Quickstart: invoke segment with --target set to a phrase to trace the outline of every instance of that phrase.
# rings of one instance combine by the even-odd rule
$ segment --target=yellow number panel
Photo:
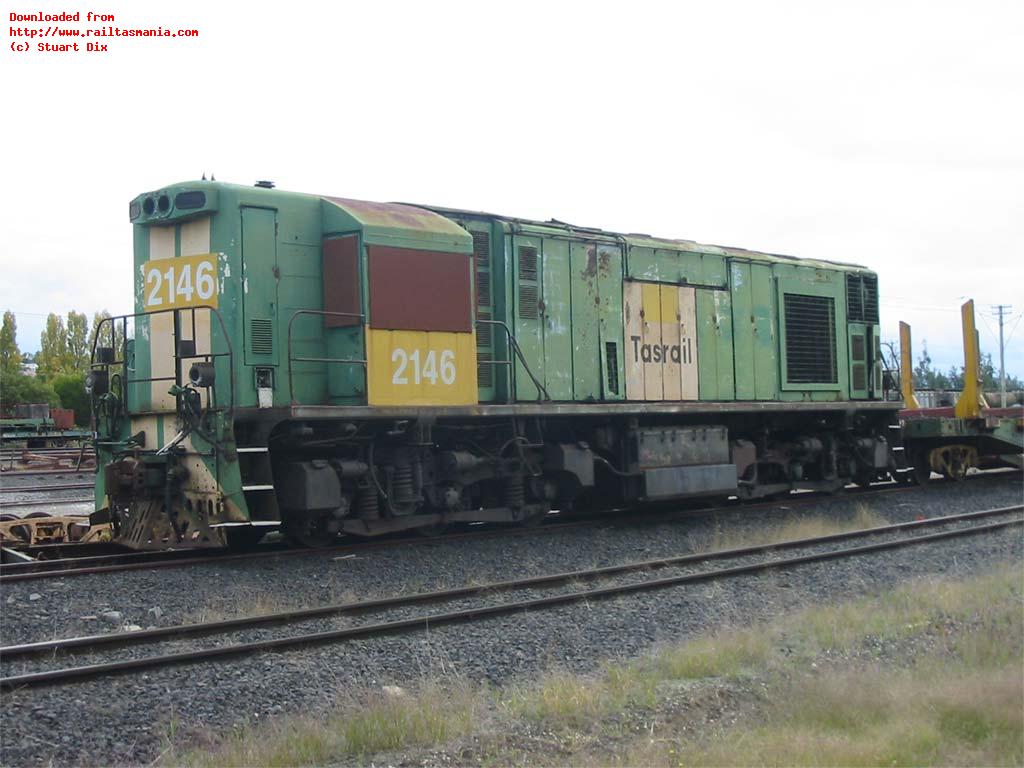
[[[142,275],[144,311],[152,311],[200,306],[218,306],[218,275],[216,254],[202,254],[178,258],[149,260],[144,266]]]
[[[469,333],[383,330],[368,328],[366,332],[369,387],[368,400],[369,405],[465,405],[478,403],[475,333]]]

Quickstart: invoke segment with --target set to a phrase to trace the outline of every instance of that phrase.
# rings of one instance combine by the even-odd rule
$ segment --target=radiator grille
[[[538,252],[536,247],[530,246],[519,246],[518,251],[519,303],[518,316],[522,319],[537,319],[539,315],[538,310],[539,293],[538,278]]]
[[[252,318],[250,321],[250,343],[253,354],[268,355],[273,354],[273,344],[272,321],[268,319]]]
[[[834,298],[786,293],[784,297],[784,314],[786,326],[786,347],[787,383],[793,384],[810,383],[837,383],[835,316]]]
[[[846,284],[847,292],[847,307],[848,321],[861,322],[877,323],[879,319],[878,308],[878,296],[877,277],[864,275],[848,275]]]

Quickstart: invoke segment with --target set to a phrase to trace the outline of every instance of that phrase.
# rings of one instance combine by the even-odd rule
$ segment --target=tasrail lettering
[[[683,339],[681,344],[675,345],[642,343],[642,336],[631,336],[634,354],[634,362],[655,363],[681,363],[687,365],[693,363],[692,340],[688,338]]]

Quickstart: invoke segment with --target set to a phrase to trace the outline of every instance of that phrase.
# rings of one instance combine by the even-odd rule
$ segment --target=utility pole
[[[1009,314],[1012,309],[1012,305],[994,305],[993,310],[998,315],[999,323],[1000,368],[1000,387],[1001,407],[1006,408],[1006,385],[1004,355],[1004,316]]]

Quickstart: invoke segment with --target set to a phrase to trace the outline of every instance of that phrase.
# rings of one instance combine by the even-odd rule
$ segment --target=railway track
[[[95,501],[94,497],[83,497],[85,498],[67,499],[59,499],[18,501],[2,502],[0,506],[3,510],[14,509],[24,507],[51,506],[55,507],[78,504],[91,503]]]
[[[0,475],[0,479],[5,481],[27,477],[45,476],[70,476],[80,479],[84,479],[88,477],[93,477],[95,473],[93,469],[78,470],[70,468],[56,469],[30,469],[4,470]]]
[[[258,551],[235,553],[220,551],[210,554],[196,554],[195,550],[168,550],[148,552],[110,552],[108,547],[99,556],[78,547],[99,547],[99,544],[59,544],[68,555],[62,558],[0,564],[0,584],[57,577],[69,577],[135,570],[233,562],[271,557],[351,554],[424,542],[423,538],[417,535],[412,537],[384,538],[317,549],[262,544]],[[485,527],[481,530],[446,535],[440,540],[457,541],[513,535],[542,535],[572,528],[613,520],[607,511],[598,515],[569,521],[561,521],[553,515],[544,526],[529,529],[500,527]],[[660,523],[685,518],[698,518],[739,509],[754,510],[779,505],[779,500],[751,503],[732,503],[710,508],[666,511],[650,511],[631,517],[629,523]],[[911,491],[917,487],[897,484],[891,481],[849,491],[848,495],[855,496]],[[821,500],[822,494],[808,492],[795,495],[786,500],[786,506],[793,508],[809,505]],[[977,479],[997,479],[1014,471],[999,471],[971,476]],[[31,555],[29,548],[19,549]]]
[[[263,651],[282,650],[422,631],[433,627],[471,622],[502,616],[722,579],[761,574],[768,571],[869,554],[960,537],[988,533],[1024,524],[1024,504],[822,536],[567,572],[446,590],[324,606],[272,614],[130,632],[71,638],[0,647],[0,663],[34,657],[59,658],[59,654],[94,651],[133,645],[150,645],[173,640],[212,635],[227,636],[235,632],[269,626],[291,625],[325,617],[383,612],[385,618],[360,625],[201,648],[134,658],[25,672],[0,678],[0,689],[7,690],[53,684],[249,655]],[[721,560],[751,558],[755,561],[646,579],[499,602],[490,600],[498,593],[552,588],[663,569],[702,566]],[[387,620],[386,612],[480,598],[486,604]],[[878,537],[883,540],[779,557],[778,553]],[[919,530],[956,525],[962,526],[914,536]]]
[[[16,493],[43,493],[55,491],[72,490],[91,489],[95,487],[94,482],[85,482],[81,483],[73,483],[52,485],[52,484],[45,485],[25,486],[18,485],[12,486],[5,485],[4,492],[9,494]]]
[[[0,454],[0,475],[4,477],[24,471],[29,472],[73,472],[85,469],[94,470],[96,457],[93,449],[70,448],[48,449],[42,448],[5,449]]]

